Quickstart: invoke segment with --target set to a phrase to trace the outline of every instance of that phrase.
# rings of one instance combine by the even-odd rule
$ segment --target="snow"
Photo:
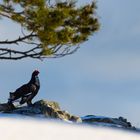
[[[20,117],[17,115],[10,116],[9,114],[7,117],[7,113],[4,117],[1,113],[0,122],[0,138],[4,139],[5,140],[51,140],[140,140],[140,134],[136,133],[131,133],[133,132],[119,130],[106,128],[100,127],[91,127],[87,125],[79,125],[63,123],[59,121],[50,120],[42,119],[35,119]]]

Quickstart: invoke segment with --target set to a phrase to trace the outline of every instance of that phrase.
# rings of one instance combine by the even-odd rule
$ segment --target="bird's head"
[[[34,70],[32,74],[32,75],[36,76],[40,73],[39,72],[38,70]]]

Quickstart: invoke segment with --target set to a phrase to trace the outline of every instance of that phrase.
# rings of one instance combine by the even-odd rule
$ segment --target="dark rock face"
[[[113,127],[121,128],[134,129],[136,128],[132,126],[130,122],[127,122],[127,119],[123,118],[124,117],[114,118],[104,117],[100,116],[88,115],[89,116],[82,117],[82,120],[84,123],[99,125]]]
[[[14,110],[16,108],[12,105],[10,105],[6,103],[2,103],[4,104],[0,104],[0,112],[4,112]]]
[[[81,118],[76,116],[72,115],[66,111],[61,110],[59,104],[57,102],[51,101],[41,100],[36,102],[35,102],[32,107],[25,106],[16,108],[12,108],[12,107],[6,104],[0,104],[0,112],[7,113],[17,114],[21,114],[31,116],[39,116],[41,115],[46,118],[51,118],[58,119],[66,121],[78,122],[76,123],[82,122]]]

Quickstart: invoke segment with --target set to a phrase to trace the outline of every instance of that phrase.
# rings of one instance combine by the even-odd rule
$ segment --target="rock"
[[[21,114],[31,116],[38,116],[42,115],[43,117],[48,118],[59,119],[65,121],[78,122],[76,123],[82,122],[81,118],[77,116],[72,115],[66,111],[61,110],[59,104],[57,102],[44,100],[40,100],[40,101],[35,102],[32,107],[25,106],[16,108],[12,109],[14,108],[8,108],[5,104],[5,109],[4,106],[3,107],[1,103],[0,106],[0,107],[2,106],[2,108],[0,108],[0,113],[1,112],[5,113],[9,112],[7,113],[17,114]]]
[[[50,107],[55,109],[56,110],[60,110],[60,107],[58,103],[54,101],[41,100],[36,102],[35,101],[34,106],[42,108],[43,107],[49,106]]]
[[[117,127],[118,129],[118,127],[121,128],[134,129],[136,128],[132,126],[130,122],[127,122],[127,119],[126,119],[122,117],[116,118],[112,118],[100,116],[88,115],[84,117],[82,117],[82,121],[89,124],[93,124],[105,126]]]
[[[76,116],[72,115],[66,111],[61,110],[59,104],[57,102],[51,101],[40,100],[40,101],[34,103],[34,107],[39,109],[41,112],[41,113],[45,115],[45,117],[50,118],[57,118],[61,120],[69,121],[78,122],[82,122],[81,118]]]
[[[6,103],[2,103],[4,104],[0,104],[0,112],[4,112],[14,110],[15,108],[12,104],[10,105]]]
[[[127,121],[128,120],[122,117],[116,118],[105,117],[101,116],[88,115],[84,117],[80,117],[73,115],[66,111],[61,109],[58,103],[53,101],[42,100],[38,100],[40,101],[35,102],[32,107],[25,106],[15,107],[11,105],[11,106],[5,103],[6,104],[0,104],[0,112],[4,113],[19,114],[26,115],[32,117],[41,117],[46,118],[57,119],[69,122],[83,123],[87,123],[93,125],[105,126],[112,127],[123,128],[127,129],[136,130],[135,127],[133,127],[131,123]]]

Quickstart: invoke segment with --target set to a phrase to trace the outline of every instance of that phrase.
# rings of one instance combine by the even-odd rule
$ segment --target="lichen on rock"
[[[65,121],[78,122],[76,123],[82,122],[81,118],[77,116],[72,115],[66,111],[62,110],[61,109],[58,103],[54,101],[42,100],[40,100],[36,102],[30,107],[26,106],[16,107],[11,109],[9,105],[7,104],[1,104],[0,112],[6,113],[19,114],[31,116],[36,116],[41,115],[45,118],[57,119]]]

